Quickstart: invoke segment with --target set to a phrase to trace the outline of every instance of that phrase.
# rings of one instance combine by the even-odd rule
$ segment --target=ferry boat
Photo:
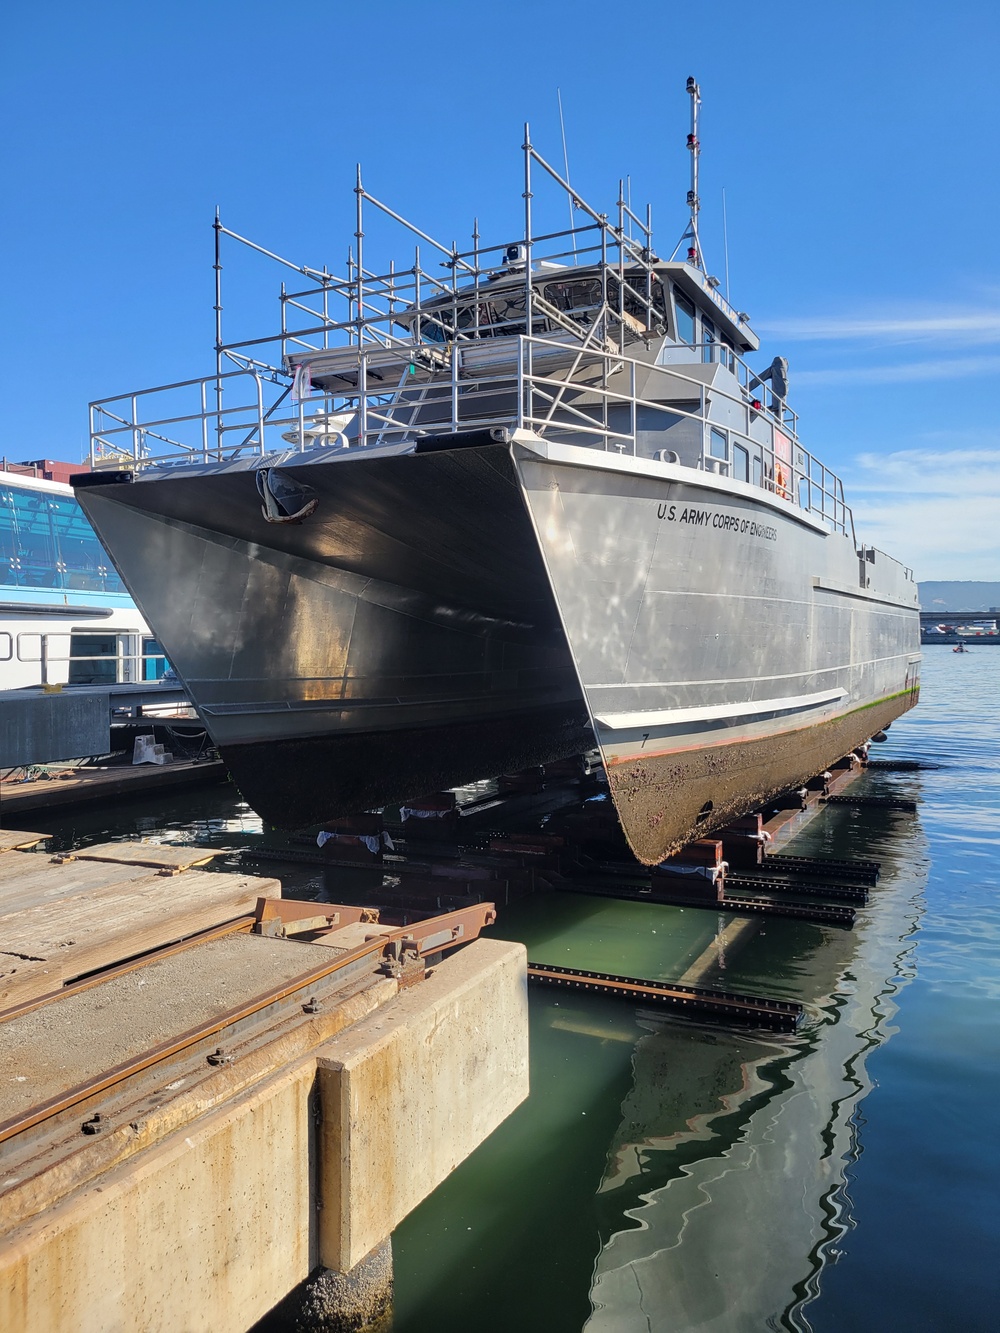
[[[45,460],[15,464],[0,460],[0,691],[41,685],[110,684],[160,678],[168,666],[158,646],[65,480],[54,479],[79,471],[79,466]]]
[[[252,806],[274,825],[300,826],[599,747],[624,831],[638,859],[650,864],[834,763],[917,702],[920,660],[917,591],[911,570],[857,539],[841,481],[801,443],[782,358],[752,370],[759,339],[707,270],[698,233],[698,86],[692,81],[690,221],[670,260],[656,254],[649,213],[635,214],[622,188],[611,216],[592,207],[524,135],[524,233],[514,241],[485,247],[476,224],[470,250],[438,242],[368,191],[357,173],[355,246],[341,275],[284,260],[215,221],[216,361],[212,375],[92,404],[92,472],[75,479],[79,498]],[[233,341],[222,336],[222,252],[235,242],[285,266],[279,332]],[[364,242],[374,219],[409,228],[418,244],[412,258],[376,267]],[[543,181],[572,209],[570,228],[538,228],[538,192]]]

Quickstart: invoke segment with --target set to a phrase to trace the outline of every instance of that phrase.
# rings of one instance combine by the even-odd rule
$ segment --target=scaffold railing
[[[91,404],[91,466],[135,469],[267,458],[321,448],[407,447],[426,435],[476,429],[529,429],[544,438],[648,457],[657,423],[687,421],[685,463],[708,471],[736,476],[734,456],[718,457],[709,402],[726,404],[729,424],[754,456],[746,478],[815,514],[836,531],[850,531],[850,515],[839,479],[799,444],[795,413],[737,353],[734,336],[683,342],[666,289],[678,271],[711,302],[721,328],[737,329],[747,319],[725,300],[699,265],[663,263],[654,250],[651,211],[633,212],[621,181],[614,214],[598,212],[534,148],[524,127],[524,228],[518,240],[486,246],[474,221],[471,250],[445,245],[368,192],[357,171],[355,237],[342,274],[291,262],[215,221],[215,370],[209,375],[108,398]],[[223,325],[223,246],[233,242],[296,274],[301,281],[281,283],[278,331],[260,337],[225,339]],[[415,237],[412,262],[370,269],[365,249],[369,209]],[[568,198],[575,225],[541,233],[534,229],[533,206],[539,175]]]

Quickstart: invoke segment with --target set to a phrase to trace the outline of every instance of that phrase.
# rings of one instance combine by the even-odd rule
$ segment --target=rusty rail
[[[58,989],[0,1011],[0,1024],[10,1019],[50,1003],[69,994],[75,994],[117,976],[131,972],[153,960],[158,960],[182,952],[199,944],[234,933],[249,932],[254,928],[255,917],[249,913],[188,936],[172,944],[146,951],[116,965],[103,968],[68,982]]]
[[[794,1032],[803,1018],[804,1008],[798,1003],[745,995],[714,989],[681,985],[677,983],[627,977],[528,961],[528,979],[536,983],[613,996],[640,1003],[653,1003],[677,1009],[686,1016],[721,1021],[779,1032]]]
[[[776,854],[766,854],[759,873],[768,873],[802,875],[812,878],[829,878],[846,881],[854,881],[871,886],[877,883],[880,872],[880,862],[855,859],[839,859],[825,856],[819,857],[805,857]]]
[[[33,1109],[29,1114],[0,1123],[0,1144],[151,1067],[194,1047],[206,1039],[337,973],[348,975],[376,959],[398,957],[401,952],[423,957],[474,939],[483,927],[492,924],[496,917],[493,903],[483,903],[372,937],[321,966],[314,967],[280,987],[273,988],[245,1004],[157,1046],[135,1058],[113,1067],[102,1075],[75,1086]],[[205,936],[224,934],[237,929],[248,929],[253,918],[244,918],[221,927],[117,969],[110,969],[82,985],[86,988],[119,973],[204,941]],[[74,986],[23,1007],[31,1009],[77,992]],[[311,909],[328,908],[331,915],[359,910],[334,904],[307,904]],[[290,920],[301,919],[300,903],[288,903]],[[265,902],[279,906],[283,900],[259,899],[257,916],[263,916]],[[24,1009],[3,1014],[5,1019]]]

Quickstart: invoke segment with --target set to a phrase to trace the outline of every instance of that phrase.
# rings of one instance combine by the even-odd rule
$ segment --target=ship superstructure
[[[634,214],[622,189],[612,217],[595,210],[535,148],[525,127],[523,236],[484,247],[476,224],[471,250],[440,244],[369,193],[358,174],[356,239],[343,276],[273,258],[303,279],[282,292],[278,335],[227,343],[222,334],[222,243],[250,244],[216,220],[216,366],[212,375],[92,405],[92,474],[79,479],[78,496],[250,802],[270,822],[296,826],[599,746],[626,835],[640,860],[654,863],[683,843],[824,769],[916,702],[919,666],[917,594],[911,571],[856,540],[841,481],[801,444],[782,359],[755,371],[745,361],[759,340],[703,267],[694,196],[685,258],[658,258],[649,215]],[[364,245],[370,209],[416,233],[413,261],[373,269]],[[576,225],[539,235],[532,216],[536,189],[544,180],[569,196]]]

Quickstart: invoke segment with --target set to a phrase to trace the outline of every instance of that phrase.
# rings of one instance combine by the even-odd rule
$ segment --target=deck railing
[[[322,448],[353,449],[412,444],[422,436],[494,428],[534,430],[542,438],[638,456],[681,455],[690,467],[753,483],[817,516],[833,530],[850,533],[851,518],[840,479],[801,446],[780,405],[767,405],[742,383],[736,367],[708,387],[698,364],[651,365],[586,337],[519,336],[446,344],[365,344],[309,351],[306,363],[322,387],[314,387],[301,372],[294,381],[257,366],[145,390],[91,405],[91,461],[93,468],[141,468],[268,458]],[[671,449],[671,433],[684,421],[684,449]],[[329,387],[335,378],[353,383],[342,392]]]

